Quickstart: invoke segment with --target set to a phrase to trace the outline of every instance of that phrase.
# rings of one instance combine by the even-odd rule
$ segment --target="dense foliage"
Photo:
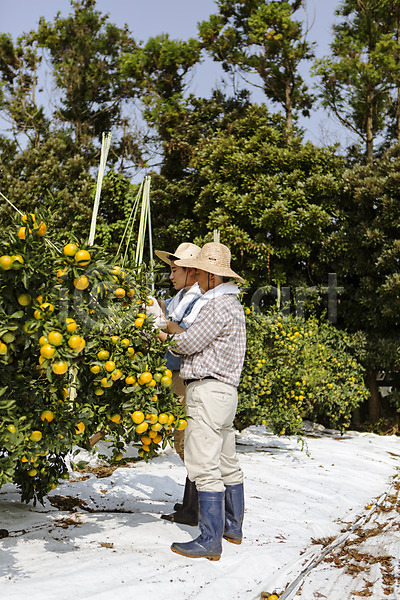
[[[328,427],[342,430],[350,426],[353,410],[367,398],[368,392],[363,379],[364,373],[360,360],[362,349],[362,338],[341,332],[327,322],[313,318],[301,319],[294,317],[284,317],[276,312],[264,314],[247,309],[247,351],[242,378],[239,388],[239,402],[235,425],[240,429],[252,424],[268,424],[276,434],[293,434],[301,432],[303,419],[319,422]]]

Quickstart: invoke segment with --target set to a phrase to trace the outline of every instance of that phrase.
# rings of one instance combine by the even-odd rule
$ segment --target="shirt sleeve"
[[[208,346],[216,339],[223,329],[227,322],[217,310],[214,304],[211,300],[202,308],[193,324],[184,332],[174,335],[173,339],[175,343],[171,348],[174,353],[188,355],[194,354],[203,350]]]

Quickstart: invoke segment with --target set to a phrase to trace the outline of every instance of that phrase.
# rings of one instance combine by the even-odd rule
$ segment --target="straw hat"
[[[155,254],[163,261],[171,266],[172,261],[176,262],[176,259],[190,259],[195,257],[200,253],[201,248],[195,244],[186,242],[187,243],[181,243],[174,252],[170,252],[155,250]]]
[[[230,267],[231,253],[228,247],[223,244],[214,242],[209,242],[203,246],[197,256],[190,258],[181,259],[174,262],[176,265],[184,267],[191,267],[200,269],[210,273],[225,277],[230,277],[244,283],[244,279],[234,272]]]

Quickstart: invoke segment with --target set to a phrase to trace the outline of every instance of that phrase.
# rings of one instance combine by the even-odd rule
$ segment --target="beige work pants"
[[[179,375],[179,371],[172,371],[172,390],[177,397],[179,402],[182,404],[185,404],[186,387],[182,379]],[[174,446],[177,453],[184,462],[184,444],[185,430],[175,430],[174,435]]]
[[[189,417],[185,435],[185,465],[187,469],[189,480],[195,481],[198,491],[224,491],[225,485],[235,485],[243,482],[243,474],[236,454],[235,435],[233,428],[233,421],[237,407],[237,390],[234,386],[212,379],[205,379],[190,383],[186,390],[186,397],[187,413]]]

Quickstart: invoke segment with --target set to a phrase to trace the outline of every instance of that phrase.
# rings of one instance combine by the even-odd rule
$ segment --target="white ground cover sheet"
[[[292,437],[277,438],[263,427],[250,427],[238,435],[238,449],[245,478],[246,506],[243,543],[239,546],[224,541],[221,561],[213,562],[203,559],[189,559],[170,552],[172,541],[187,541],[198,535],[198,528],[174,524],[159,518],[162,513],[172,512],[174,503],[182,499],[186,471],[175,452],[169,448],[151,463],[133,462],[102,477],[92,473],[71,472],[70,480],[61,482],[43,505],[21,504],[16,488],[10,484],[0,489],[0,529],[8,530],[8,536],[0,540],[0,599],[5,600],[144,600],[158,598],[165,600],[254,600],[274,592],[284,598],[344,600],[370,596],[375,599],[400,598],[400,514],[398,469],[400,465],[400,437],[349,432],[342,436],[335,432],[314,430],[305,438],[308,452]],[[71,459],[76,463],[83,460],[94,467],[100,464],[98,456],[82,450]],[[107,444],[99,444],[98,451],[107,453]],[[72,498],[67,505],[59,496]],[[130,449],[127,455],[136,456],[136,449]]]

